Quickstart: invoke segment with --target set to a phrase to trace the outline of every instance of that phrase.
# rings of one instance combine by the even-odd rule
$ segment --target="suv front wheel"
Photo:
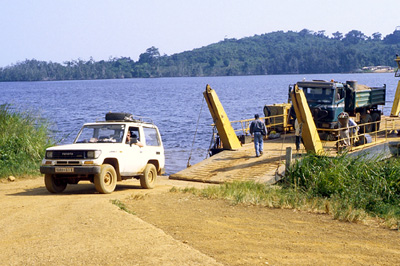
[[[52,193],[60,193],[64,191],[66,189],[67,183],[65,180],[57,179],[54,175],[50,174],[45,174],[45,185],[47,190]]]
[[[95,175],[94,178],[94,184],[96,189],[99,193],[106,194],[112,193],[115,189],[117,181],[117,175],[115,170],[113,166],[109,164],[102,164],[100,173]]]
[[[149,189],[154,188],[157,178],[157,172],[156,167],[152,164],[147,164],[143,174],[140,178],[140,183],[142,188]]]

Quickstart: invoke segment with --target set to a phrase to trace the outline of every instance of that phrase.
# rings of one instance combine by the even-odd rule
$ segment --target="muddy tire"
[[[112,193],[115,189],[117,181],[117,175],[115,170],[113,166],[109,164],[102,164],[100,173],[95,175],[94,178],[94,184],[96,189],[99,193],[106,194]]]
[[[367,115],[362,116],[361,120],[361,124],[369,123],[373,122],[372,118],[370,114],[365,114]],[[370,133],[372,130],[372,126],[374,125],[370,124],[366,124],[368,125],[362,125],[361,127],[362,129],[362,133]]]
[[[380,129],[380,123],[381,117],[379,113],[374,113],[370,116],[372,117],[372,121],[377,123],[372,124],[372,132],[377,131]]]
[[[154,188],[157,178],[157,172],[156,167],[152,164],[147,164],[147,165],[142,176],[140,176],[140,181],[141,187],[145,188],[146,189],[150,189]]]
[[[67,183],[65,180],[57,179],[56,179],[54,175],[49,174],[45,174],[45,175],[44,179],[46,188],[49,192],[54,193],[60,193],[64,191],[66,189]]]

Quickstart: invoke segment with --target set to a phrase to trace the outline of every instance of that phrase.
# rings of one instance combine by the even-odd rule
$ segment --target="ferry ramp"
[[[254,143],[245,144],[237,150],[225,150],[194,165],[169,176],[170,179],[193,181],[218,184],[227,182],[240,181],[252,181],[272,184],[281,179],[284,175],[286,160],[286,151],[287,147],[292,147],[293,151],[293,157],[298,159],[307,152],[302,144],[299,152],[295,152],[295,137],[293,133],[282,134],[280,138],[264,140],[264,154],[259,157],[255,157]],[[373,132],[368,134],[369,138],[372,142],[357,146],[352,146],[344,150],[338,149],[337,141],[323,141],[323,147],[326,156],[336,156],[338,151],[345,152],[349,155],[354,156],[364,155],[368,158],[378,156],[383,159],[388,157],[400,155],[400,118],[383,117],[379,131]],[[365,134],[360,134],[360,138]]]
[[[204,182],[217,184],[221,183],[237,181],[251,181],[267,183],[275,183],[283,174],[285,166],[286,147],[290,147],[295,148],[294,135],[286,134],[277,139],[267,140],[264,141],[263,155],[256,157],[255,154],[254,143],[245,144],[237,150],[225,150],[196,164],[169,176],[170,179]],[[304,149],[299,152],[305,152]]]

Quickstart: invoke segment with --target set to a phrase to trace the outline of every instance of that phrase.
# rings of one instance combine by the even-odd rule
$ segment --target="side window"
[[[344,92],[343,88],[338,88],[337,96],[337,100],[340,100],[344,98]]]
[[[126,143],[129,143],[131,138],[136,138],[139,142],[141,141],[139,132],[139,128],[135,127],[129,127],[126,140]]]
[[[151,146],[160,146],[160,141],[158,137],[157,131],[155,128],[151,128],[143,127],[144,133],[145,135],[146,145]]]

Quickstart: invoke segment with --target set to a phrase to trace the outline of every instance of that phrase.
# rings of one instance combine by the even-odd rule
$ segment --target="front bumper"
[[[84,175],[95,174],[99,174],[101,170],[101,166],[51,166],[44,165],[40,166],[40,172],[43,174],[51,174],[70,175]]]

